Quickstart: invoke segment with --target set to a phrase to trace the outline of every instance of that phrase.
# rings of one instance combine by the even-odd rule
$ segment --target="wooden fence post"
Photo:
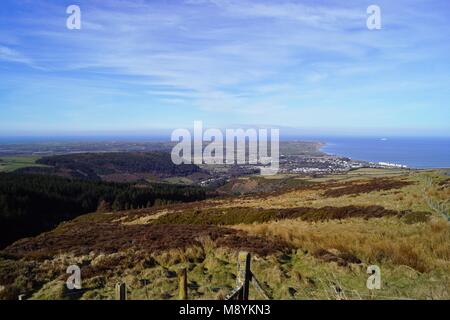
[[[178,271],[179,295],[179,299],[182,300],[187,300],[188,298],[187,278],[187,272],[186,268],[183,268]]]
[[[268,293],[264,290],[259,282],[255,277],[251,271],[251,255],[247,252],[239,252],[238,256],[237,267],[238,267],[237,274],[236,283],[237,281],[236,287],[226,296],[226,300],[248,300],[249,294],[250,282],[252,282],[255,288],[260,294],[260,295],[266,299],[271,299]]]
[[[127,284],[120,282],[116,284],[115,291],[116,300],[126,300],[126,285]]]
[[[243,287],[239,295],[238,300],[248,300],[249,294],[250,283],[252,276],[250,268],[251,257],[249,252],[240,252],[238,258],[238,270],[237,285]]]

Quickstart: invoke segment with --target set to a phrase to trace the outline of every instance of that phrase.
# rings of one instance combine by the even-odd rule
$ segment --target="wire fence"
[[[222,294],[221,300],[273,299],[270,290],[265,289],[266,285],[261,284],[251,269],[251,257],[249,253],[241,251],[238,255],[236,279],[236,283],[234,287],[231,285],[201,285],[194,281],[188,281],[189,274],[186,268],[180,269],[175,276],[171,275],[172,281],[177,281],[178,287],[170,293],[166,293],[166,299],[176,298],[175,291],[178,291],[178,299],[185,300],[199,298],[197,290],[201,289]],[[347,289],[334,274],[332,276],[318,279],[318,285],[314,288],[308,288],[303,285],[292,285],[287,289],[295,291],[295,294],[291,294],[291,298],[297,300],[372,300],[376,299],[391,300],[416,300],[413,298],[402,295],[393,295],[385,294],[377,290],[372,290],[368,289],[364,292],[353,289]],[[134,299],[143,300],[142,295],[142,290],[145,300],[154,300],[155,296],[149,292],[148,287],[151,283],[148,279],[137,279],[132,286],[123,282],[119,282],[112,286],[108,285],[108,292],[115,292],[108,299],[123,300],[129,300],[130,296]],[[63,286],[62,299],[79,299],[86,293],[93,289],[91,288],[85,288],[70,290]],[[137,288],[136,285],[140,286],[140,298],[133,294]],[[17,298],[20,300],[26,300],[26,296],[22,294]],[[442,280],[437,280],[429,279],[430,282],[440,283]],[[250,287],[253,288],[253,296],[250,296]],[[433,300],[433,294],[429,297]]]

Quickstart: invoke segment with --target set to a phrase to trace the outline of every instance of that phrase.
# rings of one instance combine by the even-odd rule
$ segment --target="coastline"
[[[364,161],[379,164],[386,164],[396,166],[405,166],[411,169],[446,169],[450,168],[450,138],[399,138],[383,139],[370,137],[366,138],[349,138],[332,138],[328,139],[320,146],[319,151],[329,156],[343,157],[358,161]]]

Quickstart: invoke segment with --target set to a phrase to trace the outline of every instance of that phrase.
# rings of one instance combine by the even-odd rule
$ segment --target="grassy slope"
[[[129,227],[141,227],[148,245],[158,241],[150,231],[173,212],[191,214],[197,210],[222,210],[224,219],[241,207],[281,209],[303,207],[312,208],[379,205],[391,210],[411,210],[413,214],[407,217],[391,215],[368,219],[352,217],[311,222],[300,219],[281,219],[248,224],[236,222],[231,228],[284,246],[283,252],[256,255],[252,261],[253,272],[270,294],[277,299],[355,299],[364,298],[409,299],[450,299],[450,224],[430,209],[425,201],[427,197],[441,202],[450,198],[449,178],[438,171],[420,171],[358,170],[346,175],[332,176],[311,181],[313,185],[296,184],[288,191],[263,195],[217,199],[194,204],[173,206],[166,208],[109,214],[94,214],[81,217],[75,221],[61,226],[43,237],[25,241],[17,246],[28,251],[20,253],[24,256],[14,256],[14,247],[0,259],[0,285],[4,284],[3,296],[25,292],[35,299],[63,298],[110,299],[114,296],[114,284],[121,279],[130,287],[129,299],[176,299],[177,287],[175,271],[181,267],[188,267],[190,298],[222,298],[235,286],[236,254],[240,247],[247,247],[258,238],[241,238],[237,243],[232,241],[212,240],[195,229],[179,226],[176,233],[191,232],[187,236],[194,241],[185,248],[168,248],[155,250],[135,244],[127,245],[117,252],[101,252],[102,235],[92,237],[101,248],[95,252],[85,237],[74,237],[70,230],[85,223],[102,225],[111,224],[122,226],[127,234],[136,234]],[[401,188],[374,190],[363,193],[355,192],[337,197],[324,196],[325,191],[342,188],[352,191],[354,185],[360,186],[370,184],[374,177],[410,182]],[[63,288],[66,267],[74,262],[82,267],[83,285],[87,290],[76,295],[67,293]],[[366,268],[371,264],[380,265],[382,273],[382,290],[371,292],[366,287]],[[72,240],[71,250],[58,251],[58,236],[63,236],[66,241]],[[53,241],[56,249],[49,254],[49,247],[39,247],[40,243],[49,246]],[[414,213],[427,211],[433,214],[425,218]],[[259,298],[253,290],[250,297]],[[81,253],[75,253],[76,249],[83,249]]]

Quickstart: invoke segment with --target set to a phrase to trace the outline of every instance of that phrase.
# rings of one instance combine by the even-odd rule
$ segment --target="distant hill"
[[[26,173],[53,174],[66,177],[71,177],[86,180],[103,180],[121,182],[141,180],[152,176],[160,178],[164,178],[176,176],[186,176],[202,171],[197,165],[190,164],[174,165],[169,152],[150,152],[146,153],[132,152],[109,152],[107,153],[83,153],[62,155],[46,156],[36,161],[37,164],[46,165],[46,168],[26,168],[18,170],[21,173]]]

